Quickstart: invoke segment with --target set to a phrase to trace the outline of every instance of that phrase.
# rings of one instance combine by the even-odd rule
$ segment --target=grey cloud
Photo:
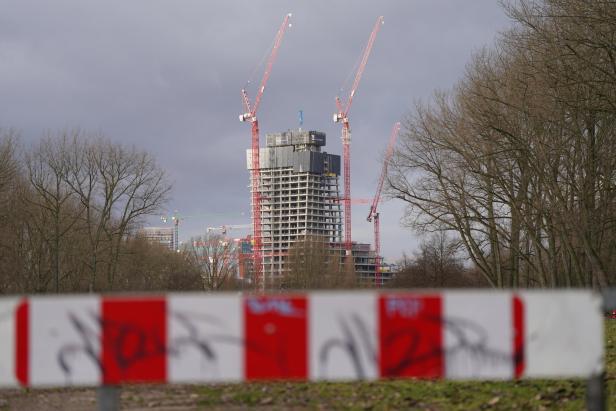
[[[378,14],[386,16],[351,111],[353,188],[354,197],[370,197],[374,191],[382,157],[392,124],[410,110],[415,99],[427,99],[435,88],[447,89],[460,77],[473,51],[491,43],[499,30],[504,30],[510,24],[494,0],[459,1],[455,0],[358,2],[354,1],[190,1],[116,0],[107,2],[0,0],[0,126],[22,129],[27,140],[36,140],[44,130],[72,127],[104,132],[112,139],[144,148],[155,154],[175,182],[174,200],[169,207],[188,215],[210,212],[230,214],[187,218],[182,227],[182,240],[199,233],[208,225],[248,223],[248,173],[245,169],[245,150],[250,144],[250,127],[236,120],[242,109],[239,92],[270,44],[285,13],[293,12],[293,26],[288,30],[261,105],[259,116],[262,134],[297,127],[297,110],[304,109],[305,127],[325,131],[328,136],[327,152],[341,153],[340,130],[330,119],[335,108],[334,99],[343,81],[350,75]],[[393,260],[414,246],[414,235],[398,225],[404,205],[389,202],[382,206],[383,248],[385,256]],[[372,227],[365,221],[368,206],[353,206],[354,231],[357,240],[372,241]],[[249,89],[252,97],[262,72],[258,70]]]

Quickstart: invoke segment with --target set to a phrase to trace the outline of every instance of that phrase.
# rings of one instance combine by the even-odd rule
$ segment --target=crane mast
[[[333,116],[334,122],[342,124],[343,165],[344,185],[344,245],[347,257],[351,258],[352,254],[351,214],[351,188],[350,157],[350,147],[351,133],[348,116],[354,97],[369,57],[374,42],[380,27],[384,22],[383,16],[379,16],[375,24],[363,53],[362,58],[355,76],[354,81],[344,107],[339,97],[336,97],[337,112]]]
[[[290,26],[289,21],[291,17],[291,12],[285,16],[281,25],[275,37],[274,44],[267,62],[266,68],[256,95],[253,106],[251,106],[249,98],[245,89],[241,89],[242,99],[244,104],[245,112],[239,116],[240,121],[244,122],[248,121],[252,123],[251,132],[252,136],[251,149],[251,185],[253,232],[254,241],[253,248],[254,274],[254,279],[256,287],[264,290],[265,284],[262,277],[262,249],[261,216],[260,177],[259,140],[259,128],[258,124],[257,113],[261,100],[281,43],[287,28]]]
[[[377,208],[379,203],[385,176],[387,173],[388,164],[393,154],[393,152],[400,127],[400,123],[396,122],[393,127],[388,144],[383,163],[381,173],[379,178],[375,195],[372,202],[367,220],[369,222],[375,221],[374,222],[375,266],[375,283],[377,287],[381,287],[381,268],[380,245],[380,228],[379,213]]]

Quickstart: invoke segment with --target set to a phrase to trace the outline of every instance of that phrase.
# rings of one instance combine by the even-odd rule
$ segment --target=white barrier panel
[[[604,319],[601,309],[601,300],[598,296],[588,292],[568,291],[559,292],[532,292],[524,293],[525,321],[525,345],[526,363],[525,376],[539,378],[557,375],[564,377],[574,377],[592,374],[596,375],[604,369]]]
[[[191,295],[172,295],[167,298],[167,328],[169,333],[167,351],[167,375],[170,380],[176,382],[188,382],[197,381],[208,382],[225,381],[234,382],[244,380],[242,298],[238,295]]]
[[[101,325],[100,298],[95,296],[64,297],[61,301],[53,297],[29,298],[29,319],[28,323],[29,335],[27,343],[29,355],[29,367],[27,373],[28,385],[37,386],[99,385],[102,381],[99,362],[101,357]]]
[[[469,292],[445,292],[444,297],[444,319],[443,323],[445,359],[445,375],[447,379],[468,379],[472,378],[499,379],[510,379],[514,377],[513,344],[514,325],[513,321],[513,299],[509,294],[497,293],[490,294],[486,293],[480,294]]]
[[[379,377],[377,350],[377,306],[376,293],[356,292],[346,292],[344,293],[333,293],[313,294],[310,299],[310,378],[314,380],[332,380],[375,379]]]
[[[157,296],[56,296],[0,299],[0,386],[28,386],[37,387],[140,383],[238,382],[248,380],[346,380],[392,378],[498,379],[590,377],[603,371],[603,316],[600,309],[600,296],[589,291],[446,291],[442,292],[328,292],[283,295],[195,294],[173,294]]]
[[[0,300],[0,386],[14,386],[19,385],[15,376],[16,353],[15,346],[16,335],[15,331],[16,323],[16,310],[19,298],[5,298]]]

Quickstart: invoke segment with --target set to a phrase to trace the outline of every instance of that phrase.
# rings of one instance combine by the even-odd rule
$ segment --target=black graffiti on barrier
[[[283,375],[288,371],[290,361],[287,341],[284,333],[278,334],[272,345],[266,346],[225,332],[222,321],[216,316],[182,312],[172,312],[172,319],[183,331],[182,335],[171,339],[166,343],[149,331],[136,325],[119,321],[106,321],[94,313],[87,314],[109,337],[104,344],[110,344],[113,359],[120,370],[128,369],[138,362],[157,356],[180,356],[184,350],[191,347],[197,350],[205,360],[214,365],[219,360],[215,344],[240,346],[270,360],[273,366],[278,366]],[[387,335],[384,342],[385,348],[398,343],[405,355],[391,364],[386,364],[384,374],[391,376],[402,375],[407,368],[443,356],[461,358],[479,367],[487,363],[512,362],[512,355],[488,348],[489,336],[486,330],[469,319],[433,317],[426,317],[427,321],[438,322],[453,337],[445,350],[432,341],[427,341],[434,349],[419,351],[419,347],[426,337],[416,328],[403,329]],[[327,377],[327,366],[340,351],[351,361],[356,379],[368,378],[368,368],[378,366],[378,355],[373,331],[358,313],[338,317],[339,335],[325,340],[317,350],[320,377]],[[57,353],[58,364],[67,377],[72,374],[72,360],[76,354],[85,354],[104,376],[105,368],[99,352],[101,341],[100,331],[73,313],[68,313],[69,321],[79,336],[79,341],[64,344]],[[217,332],[202,333],[199,326],[206,324]],[[126,353],[129,342],[133,350]]]
[[[386,335],[383,342],[385,347],[392,347],[397,344],[401,345],[404,355],[392,363],[383,363],[383,373],[387,376],[401,376],[409,367],[425,364],[441,357],[443,353],[442,345],[438,341],[428,340],[426,345],[430,348],[422,352],[420,347],[425,346],[426,338],[431,338],[431,336],[424,334],[420,329],[409,327],[410,328],[399,329]],[[425,316],[426,321],[432,321],[441,323],[441,317],[431,317]]]
[[[68,316],[69,321],[75,330],[79,335],[81,339],[81,343],[69,343],[62,346],[57,354],[57,360],[60,367],[66,376],[70,376],[71,373],[70,358],[79,353],[85,354],[98,368],[102,373],[103,369],[102,361],[99,357],[96,351],[96,347],[99,342],[99,336],[96,331],[90,328],[73,313],[69,313]],[[90,314],[98,324],[101,322],[100,317]]]
[[[342,335],[328,339],[323,343],[318,352],[319,368],[319,375],[325,376],[328,362],[333,349],[340,349],[347,355],[355,371],[355,375],[359,379],[367,378],[366,369],[370,364],[366,364],[362,359],[361,352],[362,349],[367,352],[371,363],[376,364],[378,360],[374,343],[370,337],[370,331],[367,325],[358,314],[351,314],[348,318],[338,317],[338,323]]]
[[[474,365],[476,369],[487,364],[512,363],[512,355],[488,347],[489,335],[484,328],[470,320],[461,318],[445,318],[438,316],[427,316],[423,318],[428,322],[434,322],[443,327],[444,333],[451,333],[453,337],[447,347],[443,347],[443,342],[439,343],[432,340],[424,340],[431,337],[423,334],[420,329],[411,327],[398,330],[385,336],[384,341],[384,351],[396,344],[405,354],[391,364],[385,364],[383,371],[385,376],[400,376],[410,367],[426,363],[445,356],[451,359],[465,359],[469,363]],[[355,377],[359,379],[367,378],[366,369],[371,366],[378,367],[378,354],[367,325],[359,315],[351,314],[348,318],[338,317],[338,324],[340,331],[340,335],[326,340],[320,348],[319,353],[319,375],[326,377],[327,365],[334,349],[339,349],[347,356],[355,371]],[[364,357],[359,354],[362,349],[367,353]],[[427,346],[431,348],[421,350],[420,346]],[[451,368],[456,366],[452,363]]]
[[[453,334],[455,343],[447,348],[445,353],[448,359],[453,359],[455,355],[459,358],[466,359],[477,368],[487,364],[491,365],[498,364],[513,364],[514,357],[508,352],[504,352],[488,347],[488,344],[490,336],[487,330],[469,319],[451,317],[441,320],[447,332]]]
[[[271,360],[284,374],[288,369],[288,346],[284,332],[279,335],[278,342],[272,347],[267,347],[224,332],[224,324],[217,316],[182,312],[171,312],[170,317],[181,329],[178,336],[162,342],[158,335],[135,324],[112,320],[103,320],[99,315],[92,313],[87,314],[107,337],[103,343],[109,345],[113,360],[120,370],[130,369],[136,363],[155,357],[164,356],[179,357],[185,349],[191,347],[197,350],[203,359],[214,365],[218,360],[215,344],[241,346]],[[57,353],[57,360],[61,369],[68,378],[72,373],[71,359],[78,353],[85,354],[104,376],[106,371],[99,350],[101,342],[100,332],[88,325],[86,320],[80,318],[73,313],[68,313],[69,321],[79,336],[79,342],[72,342],[64,344]],[[204,334],[199,330],[199,326],[204,324],[217,331]],[[133,348],[131,352],[126,352],[129,346]]]
[[[178,355],[181,346],[194,345],[205,358],[211,359],[215,357],[213,350],[207,340],[198,338],[196,326],[189,321],[181,313],[175,316],[179,323],[183,325],[187,332],[187,336],[179,337],[173,342],[177,345],[168,345],[155,334],[134,324],[113,320],[104,320],[98,315],[89,312],[88,317],[101,327],[100,328],[107,337],[103,343],[107,345],[115,363],[120,370],[126,370],[132,367],[136,363],[150,358],[167,355]],[[82,353],[94,363],[103,375],[105,374],[105,367],[98,349],[101,343],[101,336],[98,331],[89,326],[86,322],[73,313],[69,313],[69,320],[79,336],[81,341],[65,344],[57,353],[58,364],[66,375],[71,375],[71,367],[70,360],[76,353]],[[126,351],[129,346],[133,348],[130,352]]]

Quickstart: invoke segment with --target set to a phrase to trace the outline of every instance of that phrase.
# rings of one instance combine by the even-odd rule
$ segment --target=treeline
[[[341,255],[339,250],[332,250],[324,237],[307,235],[304,240],[295,242],[289,249],[285,264],[288,271],[271,285],[273,289],[288,290],[317,289],[349,289],[365,286],[356,275],[353,265]]]
[[[232,240],[221,235],[206,235],[192,237],[181,249],[185,259],[199,272],[203,291],[251,291],[264,289],[269,292],[297,290],[353,288],[361,286],[352,268],[342,264],[340,254],[333,251],[321,236],[306,236],[303,240],[295,242],[284,256],[283,272],[274,278],[265,272],[265,277],[257,283],[254,278],[252,258],[247,253],[240,259],[237,246]],[[276,255],[272,258],[283,258]],[[243,278],[238,277],[240,271]]]
[[[64,132],[46,135],[35,145],[24,147],[15,131],[0,131],[0,293],[91,292],[125,290],[202,289],[200,277],[194,266],[182,256],[133,237],[144,216],[158,213],[167,200],[171,187],[163,171],[148,153],[113,143],[101,136],[78,131]]]
[[[423,240],[414,254],[410,257],[406,255],[398,262],[399,268],[390,281],[384,285],[388,288],[479,288],[490,287],[489,283],[477,268],[465,266],[463,257],[460,251],[460,242],[452,238],[444,231],[439,231],[428,236]]]
[[[390,194],[408,203],[407,224],[421,231],[453,233],[472,262],[489,284],[495,287],[606,287],[616,282],[616,2],[576,0],[520,0],[508,2],[504,8],[515,24],[512,29],[502,34],[494,46],[477,53],[468,66],[465,75],[450,92],[437,92],[429,104],[419,104],[407,120],[395,155],[389,168]]]
[[[475,267],[466,267],[459,252],[460,244],[443,232],[438,232],[424,239],[415,253],[410,257],[405,255],[399,263],[399,268],[383,286],[385,288],[470,288],[489,287],[490,285]],[[305,240],[296,242],[289,250],[285,266],[288,270],[270,286],[272,290],[338,289],[367,289],[376,287],[372,278],[360,278],[353,268],[338,250],[333,250],[318,236],[308,236]]]

